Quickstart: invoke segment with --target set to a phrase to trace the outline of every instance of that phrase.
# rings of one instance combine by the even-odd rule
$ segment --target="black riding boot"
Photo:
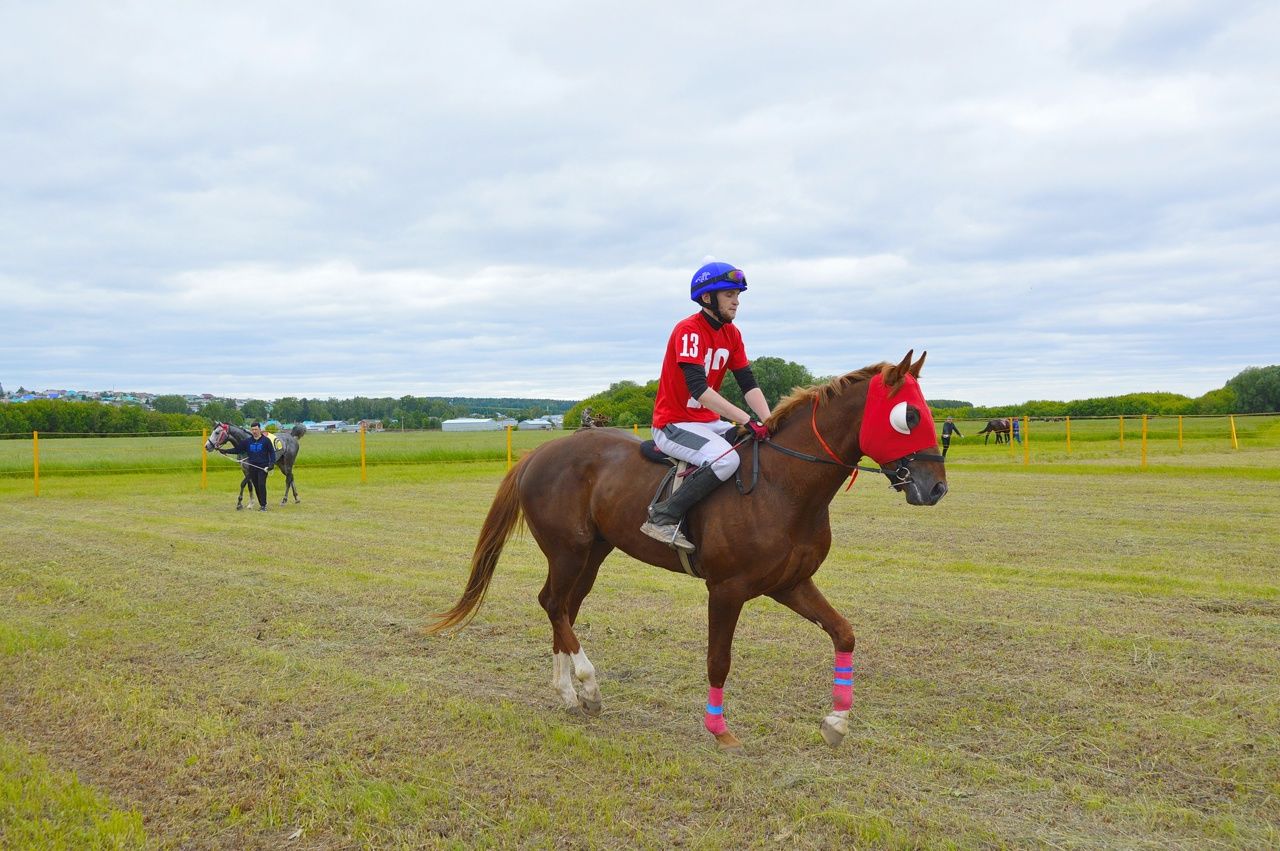
[[[653,506],[649,513],[649,519],[641,527],[641,532],[676,549],[692,553],[696,548],[681,532],[680,523],[685,514],[698,502],[722,484],[710,467],[702,467],[690,475],[681,487],[670,498]]]

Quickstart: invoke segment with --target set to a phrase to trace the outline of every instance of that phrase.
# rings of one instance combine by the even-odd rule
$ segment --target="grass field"
[[[957,440],[948,456],[951,493],[936,508],[911,508],[867,473],[832,505],[834,548],[817,581],[858,630],[857,695],[848,738],[837,751],[823,745],[817,727],[829,704],[831,644],[819,630],[767,599],[749,603],[738,630],[725,704],[730,725],[747,744],[744,756],[721,756],[700,726],[705,685],[705,591],[698,582],[611,555],[579,619],[579,635],[601,675],[605,713],[595,720],[565,714],[550,687],[550,632],[536,598],[546,567],[531,539],[512,540],[478,620],[454,638],[424,638],[421,627],[460,593],[475,536],[505,466],[498,435],[386,439],[364,485],[343,435],[307,436],[297,468],[303,503],[262,513],[232,511],[238,471],[218,458],[203,491],[190,438],[76,442],[41,440],[41,459],[74,451],[34,497],[17,441],[0,441],[0,518],[0,848],[848,847],[1267,848],[1280,846],[1280,438],[1262,418],[1236,451],[1227,436],[1153,440],[1149,468],[1139,470],[1136,438],[1085,440],[1074,422],[1070,457],[1033,423],[1031,466],[1004,447]],[[71,471],[129,469],[139,454],[176,471],[85,476]],[[550,436],[517,432],[518,450]]]

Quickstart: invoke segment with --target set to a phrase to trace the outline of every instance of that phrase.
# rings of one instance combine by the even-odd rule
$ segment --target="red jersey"
[[[714,329],[704,312],[700,311],[676,324],[669,339],[664,358],[655,403],[653,426],[658,429],[670,423],[687,422],[713,422],[720,416],[691,398],[680,364],[699,364],[703,366],[709,388],[719,392],[727,371],[745,368],[749,363],[739,330],[731,322]]]

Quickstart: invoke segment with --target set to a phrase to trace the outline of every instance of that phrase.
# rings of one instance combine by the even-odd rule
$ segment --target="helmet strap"
[[[707,294],[710,299],[710,304],[702,304],[703,309],[717,321],[722,325],[729,324],[733,321],[725,317],[720,310],[719,294],[723,290],[716,290]]]

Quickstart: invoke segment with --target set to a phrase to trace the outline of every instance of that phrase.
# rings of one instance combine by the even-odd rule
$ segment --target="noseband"
[[[890,486],[896,490],[900,490],[907,485],[913,483],[909,462],[916,460],[946,462],[942,455],[916,452],[890,462],[896,465],[892,468],[882,465],[880,469],[890,480]]]

